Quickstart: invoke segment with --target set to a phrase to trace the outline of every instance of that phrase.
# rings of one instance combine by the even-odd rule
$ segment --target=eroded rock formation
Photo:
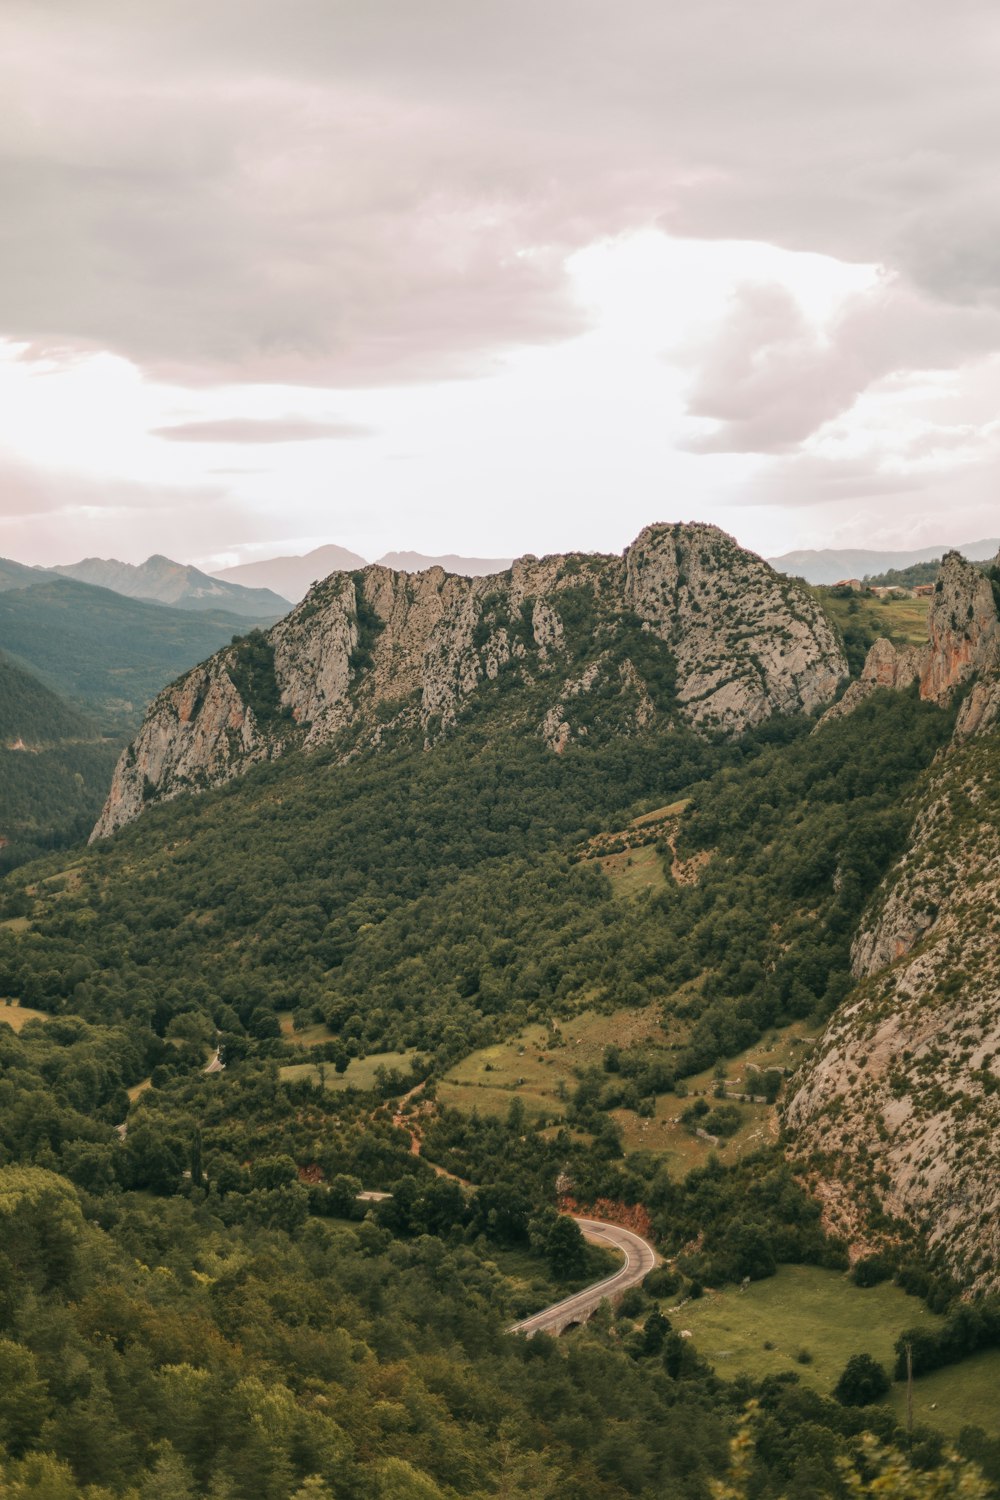
[[[428,744],[455,724],[473,697],[503,683],[506,690],[495,711],[532,722],[555,752],[594,732],[639,733],[660,717],[733,735],[779,712],[812,711],[833,699],[847,666],[835,632],[811,596],[713,526],[692,525],[649,526],[622,557],[577,555],[519,559],[506,572],[479,579],[455,576],[436,568],[412,576],[379,566],[333,575],[314,586],[299,606],[264,635],[238,642],[163,691],[152,704],[136,741],[124,752],[94,837],[106,836],[138,815],[147,803],[219,783],[294,744],[310,747],[344,737],[345,753],[379,746],[389,735],[418,731]]]

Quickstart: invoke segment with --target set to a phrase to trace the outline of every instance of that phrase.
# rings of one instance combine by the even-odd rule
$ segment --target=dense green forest
[[[951,715],[904,695],[881,694],[817,732],[813,720],[775,721],[737,742],[709,741],[676,729],[548,753],[532,733],[502,732],[480,715],[429,753],[411,744],[339,764],[334,750],[288,754],[223,789],[153,807],[112,840],[16,869],[0,886],[0,991],[20,1032],[0,1024],[0,1436],[13,1496],[314,1497],[706,1497],[753,1400],[750,1491],[761,1498],[849,1494],[835,1460],[862,1464],[859,1434],[871,1430],[918,1472],[942,1462],[941,1437],[918,1431],[910,1450],[887,1409],[825,1399],[788,1378],[720,1380],[697,1356],[673,1307],[707,1286],[767,1278],[788,1261],[843,1270],[846,1256],[775,1145],[677,1177],[651,1152],[626,1153],[610,1109],[673,1089],[779,1023],[826,1016],[849,990],[849,942],[863,904],[905,839],[923,773],[951,730]],[[659,1048],[618,1049],[599,1070],[579,1070],[562,1122],[527,1121],[516,1097],[504,1119],[435,1106],[435,1081],[453,1060],[532,1021],[554,1023],[582,1007],[652,1009],[672,1039]],[[559,1341],[506,1336],[506,1324],[600,1273],[597,1258],[555,1206],[560,1177],[580,1199],[643,1206],[668,1263],[611,1310]],[[621,899],[588,851],[588,841],[684,794],[675,853],[700,859],[700,879]],[[957,1290],[911,1246],[889,1271],[948,1311]],[[324,1086],[352,1057],[405,1055],[405,1070],[381,1069],[370,1092]],[[280,1066],[304,1055],[277,1020],[291,1010],[298,1026],[323,1025],[313,1076],[281,1078]],[[997,1475],[1000,1456],[982,1432],[969,1430],[962,1448]],[[420,1083],[421,1110],[397,1119],[397,1098]],[[421,1120],[422,1154],[414,1154],[410,1119]],[[363,1188],[392,1194],[374,1205],[356,1197]],[[203,1071],[217,1050],[225,1070]]]

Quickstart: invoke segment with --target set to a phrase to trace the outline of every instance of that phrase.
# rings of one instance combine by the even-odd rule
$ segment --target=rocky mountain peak
[[[640,733],[657,721],[685,723],[702,732],[738,733],[775,713],[811,711],[832,699],[847,667],[835,632],[808,593],[711,525],[648,526],[622,556],[576,554],[520,558],[501,573],[471,579],[434,567],[414,575],[378,565],[329,575],[272,629],[242,638],[165,690],[151,705],[141,732],[121,758],[95,837],[111,833],[152,801],[219,783],[292,746],[313,747],[337,740],[346,754],[377,749],[401,735],[419,735],[427,746],[458,723],[475,698],[502,722],[529,724],[555,752],[599,735]]]
[[[974,678],[978,680],[960,712],[955,736],[962,739],[1000,716],[1000,616],[997,597],[990,575],[954,550],[945,556],[928,612],[926,645],[899,647],[881,637],[870,648],[860,678],[849,686],[843,697],[826,712],[825,719],[849,713],[877,688],[904,689],[918,682],[920,699],[943,705],[949,702],[956,690]]]

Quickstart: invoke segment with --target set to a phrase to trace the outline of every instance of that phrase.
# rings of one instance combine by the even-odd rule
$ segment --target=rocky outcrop
[[[827,711],[820,723],[847,714],[878,688],[902,690],[918,682],[921,699],[946,705],[959,687],[975,676],[997,677],[1000,664],[1000,622],[989,577],[955,551],[945,555],[928,615],[928,640],[925,646],[898,647],[886,639],[877,639],[869,650],[860,679],[850,684],[842,698]],[[976,706],[965,711],[965,727],[959,731],[960,737],[991,725],[1000,713],[1000,691],[995,683],[973,688]]]
[[[984,730],[954,747],[934,765],[907,852],[887,878],[855,941],[852,956],[858,988],[831,1021],[816,1052],[798,1076],[784,1117],[796,1152],[828,1188],[827,1201],[869,1205],[868,1224],[887,1214],[916,1230],[965,1284],[981,1289],[1000,1290],[1000,890],[1000,737]]]
[[[429,743],[455,725],[474,697],[487,694],[490,709],[505,720],[531,724],[554,751],[596,735],[640,733],[661,720],[734,735],[776,713],[812,711],[833,699],[847,666],[835,634],[811,596],[713,526],[649,526],[622,557],[580,555],[521,558],[502,574],[470,579],[435,568],[414,575],[376,566],[328,577],[266,635],[255,631],[163,691],[151,706],[139,735],[122,757],[93,838],[105,836],[132,819],[149,803],[220,782],[296,744],[307,748],[340,740],[345,756],[409,732]]]
[[[897,690],[905,689],[920,678],[924,649],[915,646],[899,648],[887,639],[879,638],[869,649],[860,678],[850,683],[842,697],[825,712],[818,727],[832,719],[846,716],[878,688]]]
[[[678,697],[690,722],[697,726],[739,731],[778,712],[811,711],[832,699],[846,673],[845,660],[833,630],[804,590],[789,588],[789,582],[713,526],[649,527],[625,553],[625,602],[657,636],[670,643],[678,665]]]

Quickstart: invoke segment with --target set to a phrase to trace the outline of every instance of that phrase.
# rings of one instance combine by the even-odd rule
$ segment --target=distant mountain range
[[[250,588],[211,576],[190,565],[178,563],[162,555],[154,555],[138,566],[111,559],[88,558],[74,564],[58,566],[48,571],[81,582],[109,589],[126,597],[149,600],[186,610],[222,609],[241,616],[276,619],[285,614],[290,606],[290,600],[266,587]]]
[[[957,550],[970,561],[983,561],[994,557],[1000,548],[1000,537],[969,543],[938,545],[910,551],[900,551],[856,549],[811,549],[794,551],[766,559],[775,570],[789,575],[803,577],[812,584],[832,584],[847,578],[862,578],[868,575],[877,575],[892,569],[904,569],[917,563],[935,561],[951,550]]]
[[[40,680],[48,689],[95,718],[108,731],[132,726],[155,693],[166,683],[256,623],[263,624],[274,619],[273,611],[256,619],[222,610],[173,608],[143,599],[130,599],[107,589],[41,571],[27,570],[41,580],[28,588],[0,590],[0,648],[12,663]]]
[[[354,571],[368,566],[367,559],[335,544],[328,544],[301,556],[276,557],[217,571],[211,576],[231,583],[275,590],[293,602],[299,602],[315,582],[337,571]],[[511,558],[471,558],[455,555],[430,556],[411,551],[397,551],[384,554],[376,563],[398,571],[417,573],[438,565],[449,572],[468,577],[480,577],[503,571],[511,566]]]
[[[357,554],[334,544],[329,544],[315,549],[304,555],[278,557],[242,564],[218,571],[211,576],[234,585],[274,590],[293,602],[299,602],[314,582],[336,571],[353,571],[366,565],[366,560]]]

